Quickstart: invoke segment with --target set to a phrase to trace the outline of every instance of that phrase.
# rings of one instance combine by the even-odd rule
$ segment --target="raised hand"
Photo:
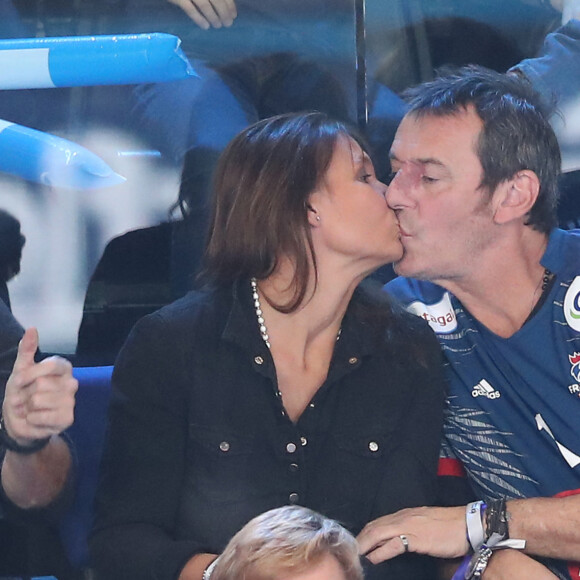
[[[236,4],[234,0],[166,0],[180,7],[195,24],[205,30],[212,28],[230,27],[237,16]]]
[[[79,383],[72,377],[72,366],[68,361],[60,357],[51,357],[37,363],[33,359],[38,346],[38,334],[35,328],[26,331],[19,345],[17,357],[11,374],[7,383],[2,412],[6,433],[20,444],[25,445],[35,440],[45,438],[61,432],[71,425],[74,419],[75,394]]]

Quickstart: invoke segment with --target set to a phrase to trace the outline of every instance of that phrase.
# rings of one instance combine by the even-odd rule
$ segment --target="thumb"
[[[36,328],[28,328],[25,332],[19,344],[18,348],[17,357],[14,366],[14,371],[21,371],[35,364],[34,357],[38,347],[38,332]]]

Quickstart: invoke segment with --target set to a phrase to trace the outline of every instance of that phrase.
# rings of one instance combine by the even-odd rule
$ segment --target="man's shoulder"
[[[428,281],[402,277],[398,277],[386,284],[383,288],[409,311],[427,321],[436,334],[447,334],[455,332],[458,327],[457,317],[451,299],[451,294],[443,288],[433,283]]]
[[[571,251],[567,256],[567,260],[574,263],[576,267],[580,267],[580,229],[574,229],[572,230],[564,230],[562,235],[564,240],[564,245]]]
[[[553,272],[562,276],[578,275],[580,272],[580,229],[568,230],[554,229],[550,235],[547,248],[542,260],[542,264]]]

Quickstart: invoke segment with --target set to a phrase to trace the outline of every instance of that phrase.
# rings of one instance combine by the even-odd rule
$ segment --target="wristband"
[[[508,526],[509,516],[504,498],[496,500],[489,500],[487,510],[487,519],[485,544],[492,549],[508,548],[524,550],[527,542],[521,539],[510,539]]]
[[[202,580],[210,580],[211,576],[212,573],[218,562],[219,558],[218,556],[217,558],[212,561],[203,572]]]
[[[49,443],[50,437],[32,440],[29,444],[23,445],[10,436],[6,430],[4,423],[4,418],[0,414],[0,444],[6,449],[18,454],[25,455],[33,454],[42,449]]]
[[[483,516],[487,506],[483,501],[471,502],[466,507],[466,523],[468,540],[474,552],[476,552],[483,544],[485,540],[485,535],[483,523]]]
[[[488,504],[486,528],[486,538],[488,541],[493,537],[498,537],[495,543],[498,541],[509,539],[508,516],[506,510],[505,498],[498,499],[490,500]]]

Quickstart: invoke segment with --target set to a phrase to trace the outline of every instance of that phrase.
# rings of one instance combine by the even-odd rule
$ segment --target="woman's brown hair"
[[[366,151],[366,147],[355,130],[318,112],[279,115],[259,122],[247,128],[233,139],[220,157],[215,174],[209,235],[204,262],[203,277],[217,284],[228,284],[238,279],[254,277],[261,279],[268,277],[276,268],[281,254],[290,259],[295,267],[292,298],[285,304],[272,304],[281,312],[293,312],[303,302],[310,280],[312,264],[315,278],[317,271],[308,217],[308,201],[311,194],[322,181],[330,164],[338,138],[344,136],[355,139]]]

